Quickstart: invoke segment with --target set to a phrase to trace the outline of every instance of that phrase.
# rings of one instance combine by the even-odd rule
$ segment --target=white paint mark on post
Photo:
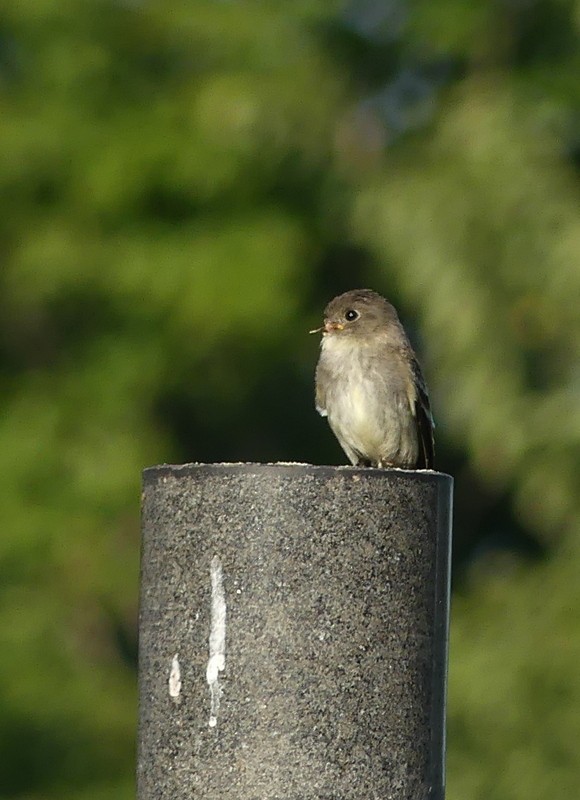
[[[222,691],[219,680],[219,673],[225,669],[226,608],[223,580],[222,566],[218,556],[213,557],[210,567],[211,589],[211,623],[209,639],[209,658],[206,672],[207,682],[209,686],[211,704],[210,708],[209,727],[216,727]]]
[[[181,691],[181,680],[180,667],[177,653],[172,660],[169,678],[169,693],[170,697],[176,700],[179,698]]]

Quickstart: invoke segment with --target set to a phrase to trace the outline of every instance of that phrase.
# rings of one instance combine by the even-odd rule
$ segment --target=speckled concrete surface
[[[287,465],[236,464],[164,466],[144,471],[140,652],[139,800],[443,800],[444,715],[449,576],[451,477],[437,473]]]

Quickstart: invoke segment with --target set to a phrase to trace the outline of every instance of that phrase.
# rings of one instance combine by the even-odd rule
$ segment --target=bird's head
[[[376,334],[384,334],[392,324],[399,325],[397,313],[393,306],[381,296],[372,290],[362,289],[349,291],[333,299],[324,310],[324,325],[309,332],[312,333],[322,332],[323,336],[357,337],[368,338]]]

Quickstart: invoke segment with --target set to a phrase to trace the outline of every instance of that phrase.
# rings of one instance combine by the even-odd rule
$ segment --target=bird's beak
[[[330,333],[334,331],[341,331],[344,329],[344,325],[342,323],[328,320],[325,320],[324,331],[326,333]]]
[[[329,333],[333,331],[340,331],[344,329],[344,325],[342,323],[326,320],[324,325],[322,327],[309,331],[310,334],[318,333],[320,332],[325,333]]]

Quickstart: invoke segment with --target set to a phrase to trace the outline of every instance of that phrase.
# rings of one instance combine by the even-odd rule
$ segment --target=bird
[[[331,299],[324,312],[324,324],[309,333],[322,333],[320,354],[316,369],[315,384],[315,400],[317,412],[328,419],[330,427],[352,465],[360,467],[415,469],[434,469],[434,425],[427,388],[417,359],[394,306],[378,293],[369,289],[354,289]]]

